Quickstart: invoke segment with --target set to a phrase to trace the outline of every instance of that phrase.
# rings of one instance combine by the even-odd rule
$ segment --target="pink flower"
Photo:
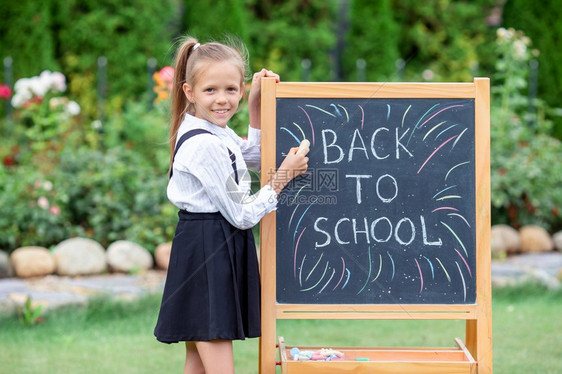
[[[159,72],[161,78],[167,85],[168,92],[172,90],[174,74],[174,70],[175,69],[170,66],[164,66]]]
[[[52,72],[49,78],[50,80],[50,87],[53,91],[54,92],[64,92],[66,89],[66,81],[65,77],[62,73],[58,72]]]
[[[54,205],[50,207],[49,212],[54,215],[57,216],[59,216],[61,212],[60,207],[56,206],[58,205]]]
[[[40,208],[44,209],[48,209],[49,207],[49,202],[47,198],[42,196],[38,198],[37,203]]]
[[[173,81],[174,73],[174,68],[173,68],[170,66],[166,66],[162,68],[159,73],[164,81],[168,82],[172,82]]]
[[[7,100],[11,97],[12,93],[12,91],[10,87],[6,85],[2,84],[0,84],[0,98],[3,99]]]

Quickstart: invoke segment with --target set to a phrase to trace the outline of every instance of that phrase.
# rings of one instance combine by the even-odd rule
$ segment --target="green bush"
[[[168,131],[169,131],[168,100],[157,104],[151,109],[148,108],[146,103],[136,101],[128,102],[123,109],[114,113],[104,124],[100,124],[102,135],[102,142],[105,148],[112,149],[110,148],[124,147],[136,153],[138,157],[143,158],[149,165],[155,169],[155,173],[159,171],[163,175],[168,170],[169,154]]]
[[[105,152],[82,147],[76,150],[66,149],[61,152],[58,167],[47,175],[30,166],[6,167],[0,168],[0,204],[3,208],[3,213],[0,217],[0,247],[10,251],[22,245],[35,245],[50,247],[71,236],[85,236],[96,240],[106,247],[112,242],[118,240],[132,240],[153,251],[157,245],[170,240],[173,235],[177,209],[168,202],[166,195],[167,176],[165,172],[157,174],[144,158],[124,147],[111,149]]]
[[[86,236],[93,238],[105,246],[116,240],[135,239],[127,236],[127,232],[135,225],[142,224],[136,231],[135,238],[144,239],[138,243],[153,251],[155,246],[169,239],[170,227],[173,232],[173,222],[162,216],[171,213],[166,207],[168,203],[166,193],[167,173],[156,173],[146,159],[133,150],[122,147],[101,151],[84,148],[63,151],[56,173],[61,187],[69,221],[84,231]]]
[[[48,247],[68,238],[73,233],[78,233],[72,226],[65,209],[65,197],[58,182],[40,172],[33,167],[22,167],[12,168],[0,167],[0,204],[2,211],[0,218],[0,248],[10,251],[21,246],[41,246]]]
[[[562,217],[559,210],[562,206],[562,175],[556,166],[562,159],[562,145],[560,141],[549,136],[551,123],[540,116],[536,127],[531,127],[526,119],[528,100],[523,93],[527,87],[528,62],[534,52],[530,50],[531,40],[520,31],[499,29],[497,44],[498,57],[496,65],[497,72],[494,77],[492,89],[491,128],[491,175],[493,219],[494,223],[507,223],[515,227],[525,224],[538,224],[552,230],[562,227]],[[545,103],[537,102],[538,107],[543,107]]]

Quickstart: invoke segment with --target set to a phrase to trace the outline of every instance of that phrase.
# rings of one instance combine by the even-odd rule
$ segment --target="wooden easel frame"
[[[467,305],[297,305],[278,304],[276,300],[276,215],[273,211],[262,219],[260,233],[261,244],[260,261],[262,288],[261,314],[262,334],[260,341],[259,369],[261,374],[271,374],[276,372],[276,319],[439,319],[466,320],[465,346],[477,364],[475,373],[482,374],[492,373],[491,269],[490,244],[490,87],[489,78],[475,78],[472,83],[277,83],[271,78],[263,78],[261,111],[262,115],[262,165],[262,185],[266,184],[271,174],[267,172],[276,169],[276,98],[466,98],[475,100],[475,192],[477,291],[475,304]],[[431,372],[420,368],[419,372]]]

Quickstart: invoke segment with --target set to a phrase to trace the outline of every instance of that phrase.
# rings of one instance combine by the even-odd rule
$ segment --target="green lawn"
[[[157,342],[152,335],[160,297],[152,296],[137,302],[127,304],[99,301],[92,303],[88,309],[60,310],[45,316],[45,322],[32,326],[23,326],[15,317],[0,319],[0,373],[182,373],[184,350],[183,344],[166,345]],[[493,297],[494,373],[562,373],[562,291],[554,292],[528,286],[515,289],[496,290]],[[454,336],[464,338],[464,321],[347,321],[308,320],[278,321],[278,335],[283,335],[288,345],[351,346],[452,346]],[[236,373],[257,373],[258,347],[257,338],[235,343]]]

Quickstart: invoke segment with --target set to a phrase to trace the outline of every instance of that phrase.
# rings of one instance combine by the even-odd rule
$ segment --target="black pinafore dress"
[[[179,220],[173,240],[170,259],[160,311],[154,333],[158,341],[166,343],[173,343],[181,341],[208,341],[217,339],[236,340],[260,336],[260,280],[255,243],[251,229],[241,230],[233,226],[219,213],[191,213],[180,209]],[[195,129],[188,132],[181,137],[176,146],[176,152],[184,141],[191,137],[208,131],[201,129]],[[228,150],[230,154],[237,184],[237,173],[234,153]]]

